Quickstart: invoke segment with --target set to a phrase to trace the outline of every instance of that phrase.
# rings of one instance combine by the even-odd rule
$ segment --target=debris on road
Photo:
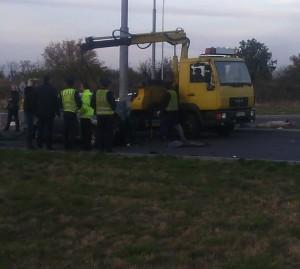
[[[176,141],[173,141],[169,143],[168,142],[168,147],[173,148],[180,148],[197,147],[202,147],[207,146],[207,143],[197,142],[192,142],[186,141],[188,142],[183,142],[178,140],[174,140]]]
[[[290,128],[294,128],[296,124],[295,123],[295,122],[288,120],[282,121],[284,120],[280,120],[276,121],[269,121],[264,123],[260,123],[255,126],[258,128],[275,128],[279,129]]]

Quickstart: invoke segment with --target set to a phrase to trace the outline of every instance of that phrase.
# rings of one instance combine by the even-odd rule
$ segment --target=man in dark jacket
[[[32,149],[34,148],[33,143],[35,128],[34,124],[36,111],[36,88],[37,80],[29,79],[27,83],[27,85],[24,90],[24,113],[27,127],[26,132],[26,141],[27,147],[28,149]]]
[[[18,89],[16,84],[12,84],[11,87],[10,98],[9,96],[7,108],[8,112],[7,117],[7,122],[6,126],[4,130],[7,131],[8,131],[11,123],[13,119],[14,119],[16,126],[16,132],[19,132],[20,128],[19,127],[19,94]]]
[[[50,77],[45,75],[43,84],[37,89],[36,94],[36,114],[38,118],[38,145],[41,149],[43,147],[43,143],[46,142],[47,149],[50,150],[52,149],[52,136],[53,126],[55,115],[59,115],[59,103],[57,93],[55,89],[51,86],[50,81]]]

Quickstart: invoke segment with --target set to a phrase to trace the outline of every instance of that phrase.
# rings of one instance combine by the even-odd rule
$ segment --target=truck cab
[[[246,65],[243,59],[231,54],[225,54],[221,55],[216,53],[206,53],[197,58],[190,58],[182,59],[179,64],[179,77],[178,84],[179,99],[182,118],[182,122],[189,135],[194,136],[203,128],[213,128],[221,133],[228,134],[234,127],[236,123],[251,122],[255,120],[255,111],[253,110],[254,102],[254,91],[250,76]]]

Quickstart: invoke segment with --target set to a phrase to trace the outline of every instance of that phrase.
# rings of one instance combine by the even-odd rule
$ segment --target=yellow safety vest
[[[82,118],[91,119],[94,113],[94,109],[91,106],[92,92],[88,89],[87,89],[83,91],[81,99],[82,101],[82,106],[80,110],[80,118]]]
[[[168,106],[166,107],[166,111],[170,111],[168,112],[174,111],[178,111],[178,96],[176,91],[172,90],[168,90],[168,91],[170,95],[170,100]]]
[[[63,111],[66,112],[71,112],[75,113],[77,109],[77,105],[75,99],[75,89],[69,88],[71,89],[64,89],[61,93],[62,103],[63,107]]]
[[[99,115],[113,115],[114,113],[114,111],[112,110],[110,105],[108,101],[107,100],[107,96],[108,90],[97,90],[96,95],[96,114]]]

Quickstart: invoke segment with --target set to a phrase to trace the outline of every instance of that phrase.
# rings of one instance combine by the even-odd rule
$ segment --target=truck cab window
[[[197,63],[195,64],[191,64],[190,67],[190,82],[194,83],[198,83],[205,82],[205,65],[201,63]]]

